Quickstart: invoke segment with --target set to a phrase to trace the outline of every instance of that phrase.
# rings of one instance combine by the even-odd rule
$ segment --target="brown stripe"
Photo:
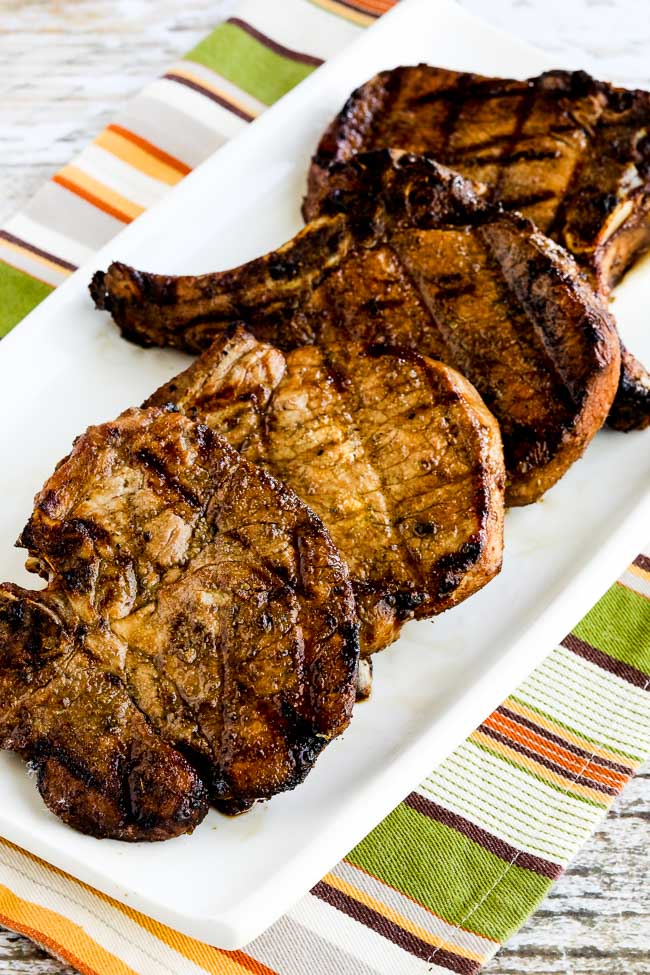
[[[595,664],[604,670],[617,676],[631,684],[644,690],[648,689],[650,682],[650,676],[644,673],[631,665],[613,658],[570,633],[562,642],[563,646],[575,654]]]
[[[322,59],[302,52],[298,52],[285,47],[266,35],[259,31],[250,24],[236,17],[228,18],[227,22],[239,28],[263,45],[279,55],[300,63],[317,67],[324,63]]]
[[[650,572],[650,557],[643,554],[639,554],[635,559],[633,564],[638,567],[645,571]]]
[[[593,780],[585,773],[590,763],[586,763],[584,773],[576,776],[573,772],[543,756],[533,749],[528,748],[487,725],[481,724],[477,730],[489,737],[539,764],[573,784],[583,786],[611,796],[617,795],[620,789],[607,786]]]
[[[194,90],[213,101],[247,122],[253,121],[255,117],[214,92],[206,88],[194,81],[172,72],[168,72],[163,75],[163,78],[173,81]]]
[[[530,853],[518,849],[457,814],[415,792],[403,800],[404,804],[421,814],[459,832],[472,841],[506,862],[531,871],[554,880],[562,874],[563,867]]]
[[[592,762],[616,771],[629,777],[633,774],[634,769],[629,766],[622,765],[598,755],[594,755],[556,734],[502,705],[497,709],[497,713],[502,714],[511,720],[560,746],[564,749],[580,757],[590,758]]]
[[[314,896],[369,928],[409,953],[427,962],[435,955],[436,963],[460,975],[476,975],[480,970],[480,963],[460,956],[446,949],[438,948],[420,939],[377,912],[324,881],[320,881],[310,892]]]
[[[58,257],[19,238],[5,230],[0,230],[0,238],[4,239],[28,251],[44,258],[68,270],[73,271],[77,270],[77,266]]]

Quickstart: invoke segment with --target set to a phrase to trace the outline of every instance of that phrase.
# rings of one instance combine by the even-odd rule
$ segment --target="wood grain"
[[[97,0],[0,0],[0,222],[21,206],[47,177],[78,151],[109,121],[117,106],[201,38],[234,3],[230,0]],[[611,813],[534,916],[486,969],[486,975],[650,975],[650,763],[617,800]],[[500,26],[552,52],[558,66],[580,67],[629,85],[650,86],[650,23],[647,0],[461,0],[462,5]],[[73,971],[20,936],[0,930],[0,975],[73,975]]]

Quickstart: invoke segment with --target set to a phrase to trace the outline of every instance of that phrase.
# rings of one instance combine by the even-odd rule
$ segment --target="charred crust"
[[[111,297],[109,292],[106,287],[106,272],[98,271],[94,273],[89,286],[89,291],[97,309],[102,310],[111,311]]]
[[[353,674],[356,669],[360,652],[359,635],[360,626],[357,621],[347,620],[339,625],[338,631],[342,639],[341,654],[345,670],[349,674]]]
[[[395,609],[396,615],[399,620],[405,620],[411,617],[414,611],[424,603],[427,597],[427,593],[405,590],[399,590],[393,594],[393,604]]]
[[[437,561],[434,570],[434,575],[436,590],[439,597],[450,595],[461,583],[465,574],[481,559],[483,551],[483,544],[480,536],[474,536],[460,547],[458,551],[444,556]]]

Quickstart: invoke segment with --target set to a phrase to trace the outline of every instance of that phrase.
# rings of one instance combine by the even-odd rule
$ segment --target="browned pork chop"
[[[350,159],[355,153],[380,148],[395,148],[429,155],[470,178],[485,184],[488,198],[529,217],[544,232],[568,249],[605,295],[639,255],[650,247],[650,92],[620,89],[579,72],[551,71],[526,81],[487,77],[421,65],[381,72],[353,93],[321,139],[310,169],[304,212],[308,220],[322,213],[321,201],[329,193],[329,166]],[[623,431],[650,425],[650,374],[624,349],[620,386],[609,419],[609,424]]]
[[[0,588],[0,745],[16,751],[36,766],[41,794],[53,813],[84,832],[128,840],[158,840],[194,829],[211,802],[231,812],[295,786],[304,778],[325,744],[348,725],[354,698],[358,644],[356,615],[347,570],[319,519],[289,489],[239,455],[223,438],[181,414],[153,409],[129,411],[113,422],[88,429],[37,496],[34,512],[19,541],[30,553],[29,566],[48,579],[48,589],[32,593],[7,584]]]
[[[414,353],[353,344],[325,349],[311,345],[284,354],[239,328],[219,339],[184,372],[162,388],[145,404],[153,407],[171,404],[225,436],[245,456],[281,479],[319,515],[348,566],[361,622],[361,651],[366,656],[394,641],[405,619],[430,617],[462,601],[489,581],[501,569],[505,472],[498,425],[468,382],[452,369]]]
[[[411,349],[451,365],[471,381],[501,425],[508,476],[507,502],[521,505],[538,499],[577,459],[607,416],[618,382],[620,365],[618,336],[603,303],[581,279],[573,260],[518,214],[509,214],[479,198],[469,182],[424,157],[380,151],[357,156],[333,176],[330,195],[322,204],[329,215],[314,221],[282,248],[234,270],[194,277],[170,277],[140,272],[119,263],[95,275],[91,289],[98,306],[108,308],[126,336],[145,345],[170,345],[192,351],[205,349],[235,321],[242,320],[255,335],[287,350],[315,342],[324,348],[360,341]]]

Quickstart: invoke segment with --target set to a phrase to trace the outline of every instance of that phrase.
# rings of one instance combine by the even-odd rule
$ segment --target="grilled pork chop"
[[[650,242],[650,92],[623,90],[595,80],[583,72],[552,71],[526,81],[492,78],[422,65],[381,72],[354,92],[322,137],[311,166],[304,209],[307,220],[322,213],[321,200],[328,194],[330,165],[348,160],[354,153],[380,148],[396,148],[430,155],[468,177],[485,184],[488,197],[531,218],[541,230],[568,249],[605,296]],[[625,431],[650,425],[650,373],[624,349],[620,384],[609,419],[610,425]]]
[[[184,372],[152,395],[145,406],[172,405],[221,434],[238,450],[282,480],[319,515],[349,568],[361,624],[361,652],[367,656],[394,641],[405,619],[430,617],[464,600],[491,579],[501,568],[505,473],[498,425],[469,383],[454,370],[414,353],[350,344],[325,350],[312,344],[283,354],[239,327],[221,337]]]
[[[613,323],[599,298],[583,283],[572,259],[518,214],[508,214],[478,197],[469,181],[422,157],[379,151],[358,156],[338,170],[323,206],[329,215],[314,221],[282,248],[234,270],[200,276],[175,278],[140,272],[119,263],[94,276],[91,290],[98,307],[109,308],[126,337],[146,345],[170,345],[192,351],[202,350],[239,319],[259,338],[288,350],[314,342],[325,348],[360,341],[411,349],[449,364],[468,378],[500,423],[508,475],[507,502],[522,505],[538,499],[578,458],[607,415],[619,380],[619,344]]]
[[[158,840],[193,830],[211,803],[232,812],[294,786],[302,780],[327,742],[347,726],[353,705],[358,651],[357,622],[347,570],[318,518],[289,489],[241,457],[223,438],[178,413],[153,409],[128,411],[112,423],[88,429],[37,496],[34,512],[18,543],[30,550],[29,566],[49,580],[43,592],[30,592],[8,584],[0,586],[0,745],[16,751],[36,767],[40,792],[51,811],[84,833],[127,840]]]

